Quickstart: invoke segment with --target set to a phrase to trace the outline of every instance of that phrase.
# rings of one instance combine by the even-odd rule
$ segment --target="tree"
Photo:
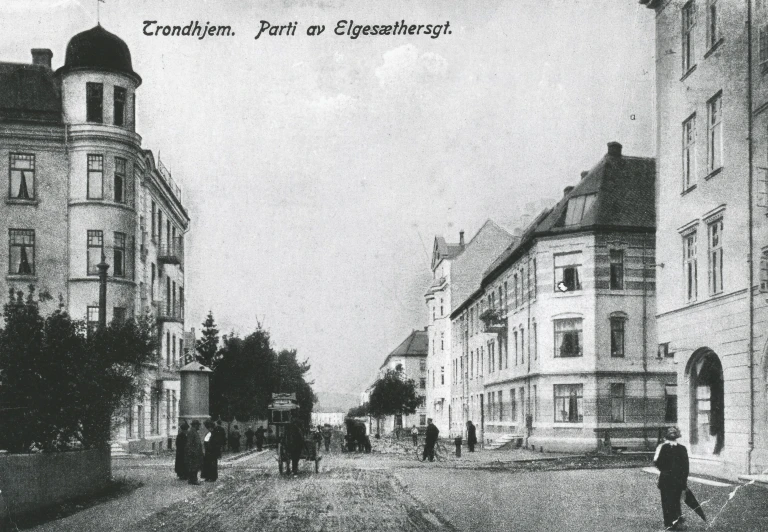
[[[369,403],[367,402],[360,405],[350,408],[347,414],[347,417],[353,417],[351,418],[360,417],[365,417],[369,415]]]
[[[25,298],[21,292],[12,294],[4,309],[4,328],[0,329],[0,374],[2,378],[0,389],[0,409],[3,413],[3,429],[0,433],[0,448],[18,452],[27,450],[32,446],[45,450],[59,450],[70,446],[73,441],[79,441],[85,448],[102,446],[109,440],[111,419],[143,386],[144,365],[155,359],[155,337],[147,318],[114,323],[87,336],[84,322],[72,319],[64,310],[63,303],[46,319],[40,315],[38,303],[33,296],[34,288],[30,287],[29,295]]]
[[[402,414],[400,415],[414,414],[421,401],[418,395],[415,382],[411,379],[404,379],[401,372],[389,370],[374,383],[369,399],[369,414],[378,419],[384,416]]]
[[[211,310],[205,320],[202,324],[203,329],[201,330],[202,338],[196,341],[196,349],[197,353],[196,358],[198,362],[212,369],[217,362],[217,355],[219,348],[219,333]]]

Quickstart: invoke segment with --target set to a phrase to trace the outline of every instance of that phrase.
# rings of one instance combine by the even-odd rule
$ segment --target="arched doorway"
[[[719,358],[715,352],[708,348],[700,348],[695,351],[689,361],[686,370],[690,387],[690,440],[693,452],[697,454],[719,454],[724,446],[724,385],[722,365]]]

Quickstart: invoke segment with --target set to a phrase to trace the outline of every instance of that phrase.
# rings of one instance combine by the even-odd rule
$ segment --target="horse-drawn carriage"
[[[270,424],[275,427],[275,436],[277,441],[275,458],[278,462],[280,474],[286,470],[290,470],[291,457],[287,445],[288,426],[293,423],[293,411],[299,409],[295,394],[281,393],[272,393],[272,402],[269,406],[270,414]],[[319,472],[319,462],[321,458],[319,451],[319,442],[303,435],[303,443],[300,458],[307,461],[313,461],[315,465],[315,472]]]

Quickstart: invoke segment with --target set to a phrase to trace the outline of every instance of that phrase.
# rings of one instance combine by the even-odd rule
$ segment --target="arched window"
[[[690,439],[694,452],[705,454],[708,453],[719,454],[724,446],[724,385],[722,365],[718,356],[710,348],[700,348],[694,352],[688,364],[687,372],[690,384]]]

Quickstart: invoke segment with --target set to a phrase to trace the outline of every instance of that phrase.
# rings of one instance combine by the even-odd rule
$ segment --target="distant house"
[[[343,424],[346,414],[343,412],[312,412],[311,419],[311,424],[314,426],[327,424],[335,427]]]
[[[383,376],[387,370],[394,370],[402,374],[404,379],[412,379],[415,383],[421,399],[421,405],[414,414],[389,416],[383,420],[380,426],[383,433],[389,433],[399,428],[415,426],[425,426],[427,422],[426,397],[427,357],[428,335],[426,330],[414,330],[403,342],[388,355],[379,369],[379,376]]]

